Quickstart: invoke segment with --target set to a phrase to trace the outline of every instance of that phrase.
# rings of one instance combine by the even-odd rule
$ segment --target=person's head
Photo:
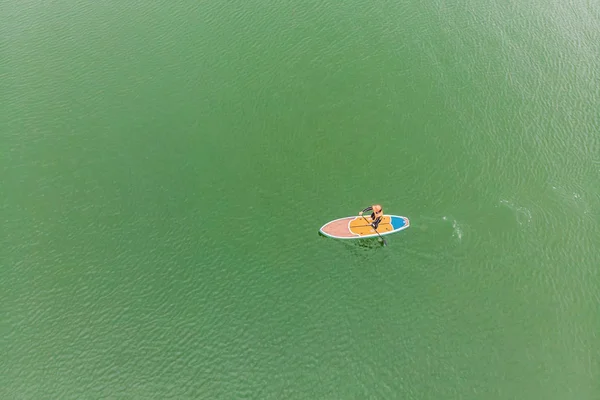
[[[373,212],[378,216],[383,214],[383,210],[381,206],[382,205],[377,204],[372,206]]]

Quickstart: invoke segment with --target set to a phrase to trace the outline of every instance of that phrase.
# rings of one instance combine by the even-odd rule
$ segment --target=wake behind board
[[[361,217],[357,216],[347,217],[334,220],[329,222],[320,228],[320,232],[324,235],[332,238],[341,239],[352,239],[369,238],[387,235],[398,232],[407,228],[411,225],[407,217],[392,215],[384,215],[378,227],[376,232],[370,224],[372,221],[370,216]]]

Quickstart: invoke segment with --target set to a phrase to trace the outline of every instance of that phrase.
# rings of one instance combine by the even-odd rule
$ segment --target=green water
[[[0,0],[0,223],[0,292],[1,316],[0,399],[524,399],[598,399],[600,393],[600,5],[590,1],[475,2],[310,1],[55,2]],[[382,203],[386,212],[410,217],[411,228],[388,238],[388,245],[337,241],[318,236],[319,227],[330,220],[354,214],[374,202]]]

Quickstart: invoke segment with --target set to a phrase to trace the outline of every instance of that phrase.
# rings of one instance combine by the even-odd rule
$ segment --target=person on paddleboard
[[[377,204],[368,207],[359,212],[359,216],[363,216],[364,211],[365,212],[372,211],[371,216],[372,221],[371,225],[374,229],[378,229],[377,228],[382,219],[383,215],[383,210],[381,205]]]

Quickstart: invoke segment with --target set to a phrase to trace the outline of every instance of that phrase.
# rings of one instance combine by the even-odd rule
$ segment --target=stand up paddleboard
[[[368,216],[354,216],[337,219],[329,222],[320,228],[320,233],[331,238],[342,239],[350,239],[369,238],[387,235],[395,233],[410,227],[410,222],[407,217],[392,215],[384,215],[376,231],[370,224],[373,220]]]

